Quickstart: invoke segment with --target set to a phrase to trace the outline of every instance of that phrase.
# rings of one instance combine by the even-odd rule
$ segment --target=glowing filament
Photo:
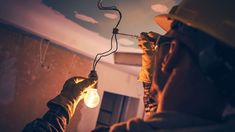
[[[99,103],[100,99],[100,98],[97,92],[97,89],[91,88],[87,88],[86,91],[86,93],[84,97],[84,102],[87,107],[92,108],[96,107]]]

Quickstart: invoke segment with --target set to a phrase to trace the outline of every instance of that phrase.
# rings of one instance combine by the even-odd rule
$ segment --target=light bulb
[[[100,98],[97,92],[97,89],[93,88],[87,88],[86,91],[86,93],[84,97],[84,102],[87,107],[92,108],[96,107],[99,103],[100,99]]]

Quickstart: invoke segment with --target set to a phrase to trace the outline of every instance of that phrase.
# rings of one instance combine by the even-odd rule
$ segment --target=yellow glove
[[[147,33],[143,32],[140,34],[140,38],[138,40],[138,45],[142,50],[143,54],[142,55],[142,64],[141,71],[139,73],[138,80],[143,82],[150,83],[151,83],[152,80],[153,58],[156,47],[156,43],[157,39],[161,36],[159,34],[152,32]]]
[[[68,114],[68,118],[69,118],[67,122],[70,120],[74,113],[77,105],[82,98],[83,100],[83,91],[85,91],[87,87],[92,87],[96,84],[97,80],[97,76],[95,70],[93,73],[91,72],[88,79],[87,79],[83,77],[73,77],[69,79],[66,81],[60,94],[53,99],[49,101],[47,105],[50,109],[50,106],[54,105],[58,105],[62,107],[66,110]]]

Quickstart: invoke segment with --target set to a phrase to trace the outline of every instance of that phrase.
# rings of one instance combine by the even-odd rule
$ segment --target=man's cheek
[[[160,91],[159,92],[162,90],[161,85],[161,72],[158,67],[155,67],[152,81],[152,89],[156,91]]]
[[[162,91],[164,87],[164,85],[166,81],[164,73],[163,73],[160,69],[159,67],[156,78],[156,82],[160,91]]]
[[[163,71],[162,70],[162,66],[161,68],[162,64],[162,61],[160,61],[164,59],[160,59],[158,63],[159,64],[156,64],[154,73],[153,78],[153,82],[155,86],[153,86],[157,89],[156,90],[160,92],[164,90],[163,89],[168,79],[168,73],[167,73]]]

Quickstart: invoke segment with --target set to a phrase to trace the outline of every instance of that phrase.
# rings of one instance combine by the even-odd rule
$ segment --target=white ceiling
[[[116,13],[111,11],[101,11],[96,6],[98,0],[25,0],[10,0],[6,1],[0,0],[0,19],[1,19],[20,28],[38,35],[55,43],[74,51],[92,58],[94,58],[96,54],[108,50],[110,47],[110,39],[113,26],[117,23],[118,17]],[[103,6],[117,6],[121,11],[123,15],[123,19],[119,27],[119,31],[121,32],[133,34],[138,34],[143,31],[154,31],[162,34],[164,33],[159,27],[154,24],[153,17],[158,14],[168,12],[172,6],[181,0],[103,0]],[[135,39],[121,36],[119,36],[119,43],[120,43],[118,51],[133,52],[140,52],[136,44],[137,42]],[[119,68],[133,74],[138,75],[139,67],[132,66],[116,65],[114,64],[113,55],[101,59],[101,61],[111,64],[116,68]]]

